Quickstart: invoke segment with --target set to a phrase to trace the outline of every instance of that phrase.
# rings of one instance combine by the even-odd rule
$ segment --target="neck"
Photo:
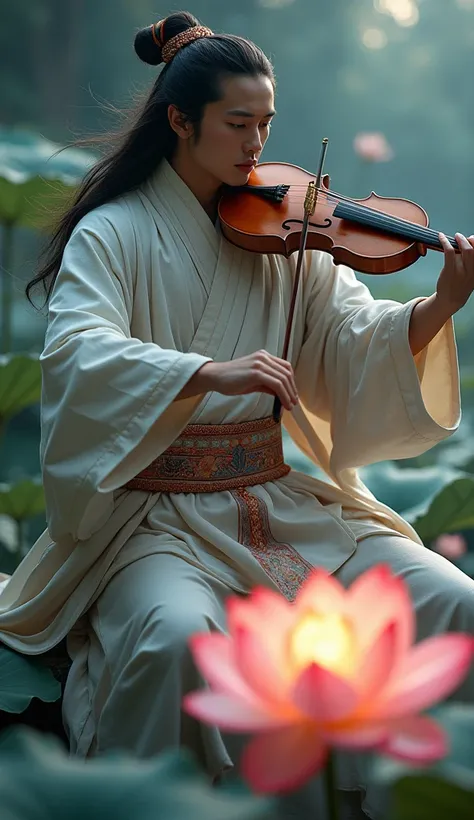
[[[210,218],[212,222],[215,222],[217,215],[217,209],[222,185],[218,180],[196,164],[187,153],[178,150],[172,159],[170,163],[174,170],[186,184]]]

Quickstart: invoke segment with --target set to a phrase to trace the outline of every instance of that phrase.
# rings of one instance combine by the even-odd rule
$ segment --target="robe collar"
[[[198,259],[199,267],[209,272],[208,281],[211,283],[218,256],[222,237],[219,226],[215,226],[204,209],[190,189],[165,158],[147,183],[147,192],[151,199],[158,200],[160,214],[167,213],[181,238],[185,240],[194,257]]]
[[[179,243],[184,243],[202,281],[208,283],[208,296],[202,316],[196,328],[189,351],[220,360],[230,360],[239,340],[255,269],[263,264],[263,256],[244,251],[227,242],[221,232],[219,226],[215,227],[207,214],[192,192],[165,159],[143,189],[146,195],[164,220]]]

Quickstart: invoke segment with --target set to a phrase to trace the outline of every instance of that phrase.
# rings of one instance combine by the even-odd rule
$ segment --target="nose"
[[[255,153],[261,152],[263,145],[260,130],[259,128],[256,128],[248,137],[245,144],[245,151],[248,152],[252,151]]]

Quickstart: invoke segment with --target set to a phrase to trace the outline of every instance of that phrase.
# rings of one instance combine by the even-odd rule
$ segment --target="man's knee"
[[[197,610],[189,606],[189,602],[182,601],[154,606],[145,616],[140,633],[138,651],[142,658],[147,658],[148,662],[167,663],[179,662],[184,658],[190,657],[189,643],[192,636],[199,632],[209,632],[211,628],[211,623],[205,612]]]

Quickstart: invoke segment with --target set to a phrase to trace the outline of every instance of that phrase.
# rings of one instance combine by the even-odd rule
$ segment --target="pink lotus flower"
[[[467,550],[467,543],[464,537],[460,534],[453,534],[445,533],[438,537],[433,544],[433,549],[440,554],[450,560],[458,558],[465,554]]]
[[[359,157],[367,162],[382,162],[391,160],[393,157],[393,150],[382,133],[376,132],[362,132],[356,136],[353,143],[355,152]]]
[[[317,569],[302,587],[294,604],[267,588],[256,588],[248,598],[229,598],[227,605],[229,635],[210,633],[193,635],[190,645],[196,663],[211,689],[191,693],[184,698],[184,710],[197,718],[231,732],[256,733],[245,749],[242,763],[243,775],[258,792],[283,792],[300,786],[324,765],[329,747],[352,749],[376,749],[394,757],[413,762],[426,763],[445,756],[447,748],[444,732],[432,718],[418,715],[454,690],[466,674],[474,653],[474,639],[464,634],[444,634],[413,645],[415,626],[414,613],[405,583],[382,564],[361,575],[347,591],[333,576]]]

